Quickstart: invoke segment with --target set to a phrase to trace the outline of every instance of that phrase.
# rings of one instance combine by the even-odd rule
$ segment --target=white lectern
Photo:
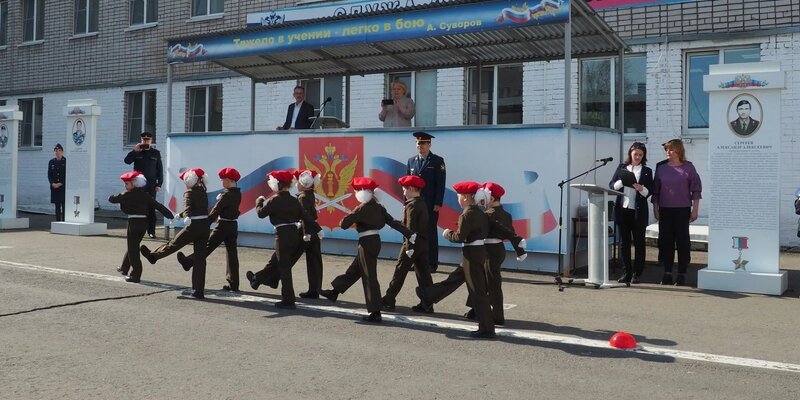
[[[607,223],[609,214],[608,207],[609,198],[613,198],[624,193],[592,184],[573,184],[569,186],[588,192],[588,279],[574,279],[568,282],[573,283],[582,283],[600,288],[625,287],[630,285],[624,283],[608,282],[608,227]]]

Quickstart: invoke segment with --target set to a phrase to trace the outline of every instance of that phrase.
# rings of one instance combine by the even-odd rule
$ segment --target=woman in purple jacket
[[[681,286],[685,284],[685,278],[686,270],[690,261],[690,247],[689,224],[698,218],[702,187],[701,179],[692,163],[686,160],[684,147],[681,139],[672,139],[664,144],[667,160],[656,167],[652,199],[654,215],[659,222],[659,247],[665,271],[660,284]],[[678,254],[678,276],[673,280],[672,271],[675,247]]]

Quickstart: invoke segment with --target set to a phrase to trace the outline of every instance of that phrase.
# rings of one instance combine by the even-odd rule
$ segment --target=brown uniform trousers
[[[428,224],[428,214],[427,206],[421,196],[404,201],[403,225],[413,232],[417,233],[416,241],[412,246],[408,240],[404,240],[397,262],[393,277],[382,301],[384,305],[394,306],[396,298],[402,288],[410,267],[413,267],[419,287],[425,288],[433,284],[429,267]],[[414,249],[411,258],[406,254],[406,250]]]

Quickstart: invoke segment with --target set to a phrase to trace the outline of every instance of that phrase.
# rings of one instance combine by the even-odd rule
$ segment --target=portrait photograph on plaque
[[[751,137],[761,126],[763,122],[763,110],[761,104],[755,96],[748,94],[741,94],[733,98],[728,108],[728,115],[729,127],[737,136],[745,138]]]

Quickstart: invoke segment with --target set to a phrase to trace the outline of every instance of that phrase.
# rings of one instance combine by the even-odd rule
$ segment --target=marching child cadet
[[[145,246],[141,246],[142,255],[153,265],[160,259],[172,254],[192,242],[194,252],[193,257],[194,263],[192,271],[192,285],[193,291],[191,296],[198,299],[204,299],[204,294],[206,259],[206,245],[209,235],[208,203],[206,186],[207,176],[201,168],[190,168],[180,174],[179,178],[183,181],[187,189],[184,194],[184,209],[179,215],[184,218],[185,227],[169,242],[152,251]]]
[[[302,240],[299,230],[302,221],[310,233],[318,234],[320,227],[289,192],[293,179],[292,172],[284,170],[277,170],[269,173],[267,177],[269,186],[276,194],[268,200],[261,195],[257,200],[256,207],[258,218],[264,218],[269,217],[270,222],[275,228],[276,234],[274,259],[277,261],[268,263],[263,270],[254,273],[248,270],[246,277],[255,291],[261,283],[273,287],[277,287],[276,276],[281,280],[281,301],[276,303],[276,307],[284,309],[292,309],[296,308],[291,269],[297,260],[296,255]]]
[[[233,168],[223,168],[218,173],[224,191],[217,195],[217,204],[210,210],[208,220],[218,222],[208,239],[206,246],[206,257],[212,253],[220,244],[224,243],[226,250],[226,276],[227,284],[221,288],[225,291],[239,291],[239,264],[237,248],[239,207],[241,202],[241,191],[236,185],[241,177],[239,172]],[[190,270],[194,264],[194,253],[186,256],[181,252],[177,252],[177,259],[186,271]]]
[[[412,245],[406,238],[401,249],[394,274],[386,293],[382,300],[383,310],[394,311],[396,297],[403,285],[412,264],[419,287],[428,287],[433,283],[429,267],[428,242],[427,234],[428,228],[428,217],[427,206],[420,194],[425,185],[425,181],[421,177],[408,175],[398,179],[403,191],[403,195],[405,199],[402,224],[412,232],[418,232],[415,243]]]
[[[313,230],[303,224],[302,231],[304,240],[297,255],[298,259],[305,251],[309,290],[298,295],[303,298],[311,298],[315,299],[319,297],[319,290],[321,289],[323,264],[322,263],[321,240],[324,236],[324,232],[320,230],[318,234],[311,234]],[[319,185],[320,181],[320,177],[317,171],[309,170],[298,170],[294,172],[297,182],[296,186],[298,190],[297,198],[301,205],[309,216],[315,221],[317,221],[317,216],[315,192],[315,186]]]
[[[391,217],[386,210],[374,197],[374,191],[379,185],[369,177],[355,177],[352,182],[356,197],[361,204],[341,220],[340,226],[343,230],[355,225],[359,237],[358,246],[358,254],[344,274],[337,277],[332,281],[333,288],[329,290],[319,290],[321,295],[335,302],[339,294],[343,293],[361,278],[364,289],[365,300],[369,314],[363,317],[364,322],[382,322],[381,312],[382,304],[380,287],[377,277],[377,258],[381,248],[380,229],[388,225],[410,239],[411,244],[415,242],[416,234]]]
[[[128,217],[127,240],[127,250],[120,266],[116,270],[126,276],[126,281],[136,283],[140,281],[142,269],[139,246],[148,227],[147,215],[149,207],[155,208],[166,218],[173,219],[174,215],[169,209],[154,199],[144,188],[147,184],[146,177],[137,171],[131,171],[120,176],[126,188],[124,192],[110,196],[108,201],[113,204],[120,204],[120,208]]]

